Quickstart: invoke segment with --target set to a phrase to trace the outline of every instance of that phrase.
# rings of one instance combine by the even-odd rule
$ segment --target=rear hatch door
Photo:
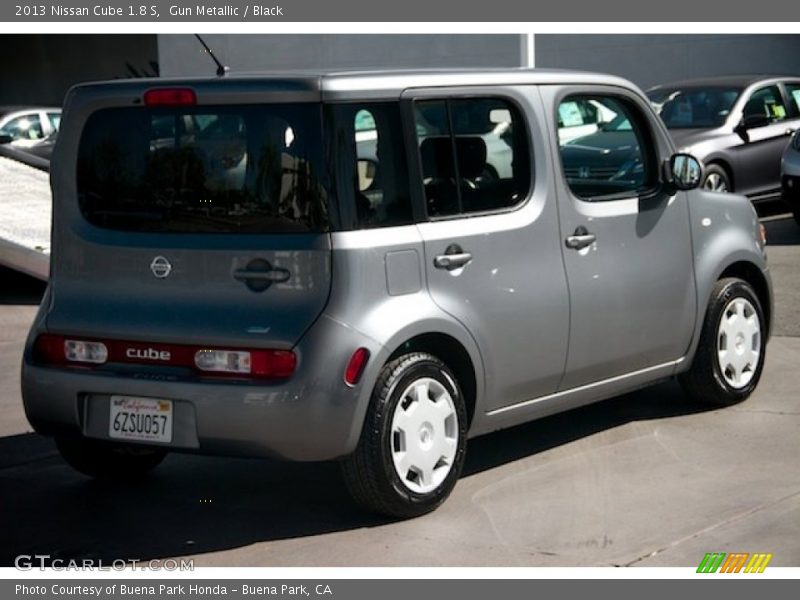
[[[100,84],[75,88],[69,96],[53,164],[54,212],[52,282],[53,299],[46,326],[53,332],[127,340],[291,349],[324,309],[331,285],[331,184],[325,157],[319,83],[311,78],[264,82],[241,80]]]

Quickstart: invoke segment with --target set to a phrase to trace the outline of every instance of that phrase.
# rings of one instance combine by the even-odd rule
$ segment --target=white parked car
[[[61,118],[61,109],[56,107],[14,107],[6,106],[0,108],[0,138],[14,146],[24,148],[34,146],[52,134],[58,131]]]

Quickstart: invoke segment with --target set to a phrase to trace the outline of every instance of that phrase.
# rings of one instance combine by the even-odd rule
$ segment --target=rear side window
[[[790,83],[786,85],[787,93],[790,99],[794,106],[795,114],[800,114],[800,84]]]
[[[269,233],[325,231],[329,229],[327,179],[322,140],[321,107],[317,104],[159,108],[118,108],[99,110],[87,120],[78,151],[77,187],[79,204],[84,217],[95,226],[127,231],[193,233]]]
[[[443,100],[417,101],[414,106],[415,122],[428,216],[432,217],[500,210],[515,206],[525,199],[531,187],[531,162],[525,125],[517,108],[509,102],[495,98],[472,98]]]
[[[341,192],[351,198],[355,216],[355,227],[361,229],[403,225],[413,222],[412,211],[409,189],[408,170],[400,111],[397,103],[360,103],[336,105],[334,109],[337,134],[340,138],[341,150],[337,154],[346,191]]]
[[[572,192],[581,199],[594,201],[611,200],[633,196],[649,191],[655,186],[657,179],[657,162],[653,152],[652,137],[645,117],[637,107],[629,102],[613,96],[579,96],[566,97],[559,105],[559,145],[563,170],[567,182]],[[573,111],[572,106],[583,103],[594,106],[601,118],[591,131],[577,137],[561,133],[565,125],[561,114]]]

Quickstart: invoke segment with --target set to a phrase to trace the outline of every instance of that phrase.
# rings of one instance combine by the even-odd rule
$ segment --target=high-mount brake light
[[[154,88],[147,90],[144,94],[144,102],[145,106],[155,107],[160,106],[191,106],[197,104],[197,99],[195,91],[190,88]]]

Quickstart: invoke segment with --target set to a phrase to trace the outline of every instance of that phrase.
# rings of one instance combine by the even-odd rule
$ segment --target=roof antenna
[[[215,63],[217,67],[216,74],[219,77],[223,77],[229,72],[229,67],[222,64],[218,59],[210,48],[199,34],[194,35]]]

